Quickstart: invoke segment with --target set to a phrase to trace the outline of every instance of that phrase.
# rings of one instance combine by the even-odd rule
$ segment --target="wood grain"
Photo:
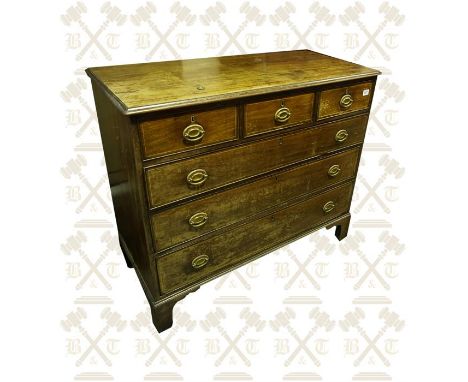
[[[350,113],[369,108],[373,89],[373,82],[367,82],[351,86],[347,86],[323,91],[320,94],[319,102],[318,119],[348,114]],[[341,98],[346,94],[351,95],[353,102],[349,108],[343,108],[340,104]]]
[[[203,111],[157,119],[146,119],[140,120],[139,125],[143,154],[145,159],[153,158],[173,153],[182,152],[204,147],[218,143],[233,140],[237,138],[237,123],[236,119],[237,111],[235,107]],[[192,116],[195,123],[200,124],[204,130],[204,135],[200,142],[194,143],[188,142],[183,139],[183,132],[186,127],[192,123]]]
[[[172,61],[88,68],[87,74],[102,84],[124,114],[133,114],[225,100],[248,96],[335,83],[343,81],[377,76],[380,72],[373,69],[308,50],[290,51]]]
[[[264,178],[221,192],[188,203],[155,213],[151,217],[153,237],[156,252],[185,241],[199,237],[215,230],[243,220],[265,210],[273,208],[291,199],[317,190],[324,187],[330,187],[337,183],[353,177],[355,173],[360,147],[324,159],[307,163],[288,170],[279,172]],[[190,217],[201,212],[207,213],[208,217],[206,223],[199,227],[192,227],[189,223]],[[333,177],[327,173],[332,165],[337,165],[341,168],[339,174]]]
[[[255,254],[277,243],[325,221],[330,220],[348,211],[353,185],[348,183],[335,189],[298,203],[257,220],[252,221],[235,229],[196,244],[192,246],[156,259],[159,276],[161,291],[166,293],[194,282],[199,281],[206,277]],[[192,264],[193,259],[201,254],[209,256],[208,262],[202,269],[193,269]],[[329,201],[335,202],[335,208],[327,214],[321,209]]]
[[[245,136],[250,136],[266,132],[285,128],[302,123],[310,123],[312,120],[312,115],[314,94],[310,93],[276,99],[246,104],[244,107],[244,121]],[[282,123],[275,121],[275,112],[283,106],[290,110],[291,115],[287,122]]]
[[[153,322],[159,332],[172,326],[172,309],[177,301],[206,282],[322,227],[336,227],[335,234],[340,241],[346,237],[350,223],[349,208],[377,77],[379,71],[314,52],[302,51],[280,52],[92,68],[85,70],[91,79],[121,247],[128,265],[134,267],[151,308]],[[188,143],[182,139],[182,132],[191,121],[192,114],[205,132],[201,141]],[[187,185],[187,173],[202,168],[209,176],[201,187]],[[282,98],[292,113],[289,120],[278,124],[272,120]],[[82,160],[69,162],[65,170],[80,177]],[[207,221],[200,227],[189,226],[187,222],[195,213],[204,211],[208,214],[199,214],[198,222]],[[328,169],[336,163],[342,170],[336,178],[328,178]],[[348,108],[339,105],[344,94],[350,94],[353,102]],[[323,205],[332,199],[336,204],[330,213],[323,212]],[[200,256],[194,264],[202,267],[195,271],[192,262],[199,255],[208,256],[206,265]],[[191,131],[200,133],[200,128]]]
[[[366,115],[327,124],[319,128],[309,128],[281,136],[252,143],[248,145],[233,148],[177,162],[149,168],[146,172],[146,178],[150,208],[158,207],[263,173],[331,151],[363,142],[367,120]],[[192,170],[201,169],[207,172],[208,178],[202,186],[194,188],[187,184],[187,176]],[[335,140],[336,133],[344,128],[349,134],[347,140],[340,143]]]
[[[124,251],[130,252],[134,264],[146,282],[147,292],[153,296],[157,296],[159,292],[154,262],[149,261],[148,254],[151,250],[151,235],[142,196],[144,192],[142,178],[142,164],[139,159],[138,136],[136,127],[130,120],[116,109],[99,85],[93,81],[93,90],[108,176],[112,199],[119,235],[126,243]]]

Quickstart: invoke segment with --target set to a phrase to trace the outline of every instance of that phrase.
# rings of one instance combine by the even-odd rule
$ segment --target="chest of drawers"
[[[135,269],[151,307],[153,322],[159,332],[172,326],[172,311],[174,304],[204,283],[318,229],[335,227],[335,234],[340,241],[346,236],[350,220],[350,204],[378,71],[307,50],[91,68],[85,70],[91,79],[121,247],[128,266]]]

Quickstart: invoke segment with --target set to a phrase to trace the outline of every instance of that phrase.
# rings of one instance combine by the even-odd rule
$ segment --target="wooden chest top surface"
[[[86,73],[101,84],[109,95],[114,99],[123,113],[128,115],[227,100],[242,97],[313,86],[336,83],[348,80],[371,77],[381,73],[377,70],[308,50],[278,52],[183,60],[88,68]]]

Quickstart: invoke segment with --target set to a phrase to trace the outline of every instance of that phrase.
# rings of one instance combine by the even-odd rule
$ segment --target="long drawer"
[[[150,208],[158,207],[229,184],[311,158],[321,154],[362,142],[364,138],[367,116],[360,116],[327,124],[320,127],[309,128],[282,136],[259,141],[249,144],[173,163],[147,168],[146,173],[146,181]]]
[[[292,198],[315,191],[323,187],[331,186],[354,176],[359,153],[359,149],[352,150],[323,159],[295,167],[243,185],[210,195],[200,199],[178,206],[154,213],[151,218],[153,236],[156,252],[185,241],[196,238],[207,233],[234,223],[267,209],[283,203]]]
[[[191,246],[156,259],[161,291],[167,293],[197,281],[214,275],[223,269],[271,248],[281,242],[292,238],[348,211],[352,193],[353,183],[347,183],[339,187],[292,205],[269,215],[240,226],[226,233],[211,238]]]

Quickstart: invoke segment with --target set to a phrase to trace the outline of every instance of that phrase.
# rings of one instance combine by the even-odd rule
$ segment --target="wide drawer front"
[[[189,203],[158,212],[152,215],[151,219],[154,243],[156,252],[188,240],[193,239],[209,232],[239,221],[267,209],[272,208],[292,198],[312,192],[326,186],[330,186],[354,176],[360,149],[355,149],[323,159],[308,163],[246,184],[193,201]]]
[[[160,166],[153,167],[146,169],[146,177],[150,208],[158,207],[232,183],[328,152],[362,142],[364,138],[367,116],[360,116],[353,118],[328,124],[321,127],[311,128],[269,139],[186,160]]]
[[[236,139],[237,135],[236,130],[236,107],[225,108],[187,114],[160,119],[142,120],[139,124],[143,153],[143,158],[148,159],[173,153],[181,152],[222,142]]]
[[[369,82],[350,86],[337,88],[323,91],[320,93],[318,113],[318,119],[321,119],[329,117],[338,116],[357,111],[368,109],[370,105],[373,84]]]
[[[214,275],[223,269],[271,248],[308,230],[348,211],[352,192],[352,183],[348,183],[337,188],[285,208],[265,217],[252,221],[223,234],[206,240],[168,255],[157,258],[157,267],[161,291],[167,293],[197,281]]]
[[[244,107],[244,117],[245,135],[250,136],[303,123],[310,123],[312,119],[312,115],[314,94],[311,93],[276,99],[247,104]]]

